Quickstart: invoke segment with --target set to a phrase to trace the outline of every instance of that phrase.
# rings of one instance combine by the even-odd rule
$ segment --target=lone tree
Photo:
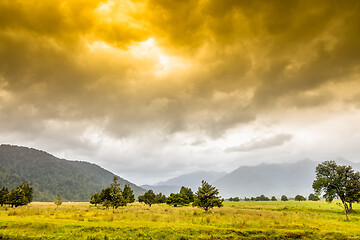
[[[288,201],[288,199],[286,195],[282,195],[281,197],[281,201]]]
[[[219,194],[218,189],[217,189],[213,186],[209,184],[205,181],[203,180],[202,182],[202,186],[198,188],[198,190],[195,194],[195,196],[193,206],[197,206],[204,209],[206,213],[210,209],[214,207],[221,207],[224,205],[222,204],[223,200],[217,195]]]
[[[306,201],[306,198],[304,196],[300,195],[296,195],[295,197],[295,201]]]
[[[344,207],[344,211],[347,219],[348,219],[348,214],[352,209],[352,203],[360,201],[360,175],[357,171],[355,174],[351,166],[344,166],[338,165],[333,161],[326,161],[316,166],[316,178],[313,183],[313,188],[316,194],[319,195],[324,192],[323,196],[328,202],[332,202],[336,198],[340,199]]]
[[[62,205],[62,200],[59,193],[58,195],[57,193],[57,199],[53,202],[56,204],[57,208],[61,205]]]
[[[272,196],[271,201],[277,201],[277,198],[274,196]]]

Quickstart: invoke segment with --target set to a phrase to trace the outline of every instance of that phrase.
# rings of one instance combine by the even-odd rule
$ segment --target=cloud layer
[[[278,134],[278,135],[270,137],[265,139],[255,140],[248,142],[239,146],[231,147],[226,149],[227,152],[242,152],[251,151],[259,149],[272,148],[270,147],[280,146],[291,139],[293,137],[289,134]]]
[[[358,110],[360,63],[360,3],[356,1],[296,1],[285,3],[281,1],[216,1],[210,0],[192,1],[70,0],[41,2],[33,0],[3,0],[0,4],[0,127],[3,141],[33,145],[38,147],[89,159],[93,158],[108,159],[102,151],[109,145],[116,149],[121,145],[121,152],[116,153],[115,159],[138,159],[140,167],[145,162],[165,161],[162,168],[165,173],[170,164],[176,165],[177,158],[188,158],[195,151],[198,156],[199,168],[205,161],[207,148],[246,151],[279,145],[288,140],[280,137],[291,135],[276,135],[284,131],[296,137],[300,126],[308,126],[313,123],[308,122],[291,127],[297,118],[302,118],[306,113],[306,118],[319,122],[329,109],[334,109],[333,116]],[[238,142],[229,140],[242,131],[247,131],[255,126],[265,129],[263,135],[259,133],[260,139],[266,139],[268,129],[274,129],[273,138],[251,142],[251,135],[241,139],[244,144],[231,149]],[[123,153],[137,147],[158,149],[156,153],[150,153],[145,149],[135,150],[139,155]],[[171,151],[175,151],[172,159],[158,160],[160,152]],[[178,149],[185,143],[191,143],[192,148]],[[116,165],[103,160],[110,168]],[[148,141],[154,142],[154,146],[147,146]]]

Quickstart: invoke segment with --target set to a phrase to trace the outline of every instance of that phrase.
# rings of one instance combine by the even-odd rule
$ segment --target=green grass
[[[0,207],[0,239],[135,239],[360,239],[360,206],[355,204],[353,213],[349,215],[350,221],[346,221],[343,210],[337,203],[315,202],[279,202],[225,202],[223,208],[210,210],[212,211],[206,214],[200,209],[189,206],[183,207],[171,207],[164,204],[149,207],[142,204],[136,203],[115,210],[92,207],[87,203],[65,203],[57,209],[54,203],[35,203],[15,209]]]

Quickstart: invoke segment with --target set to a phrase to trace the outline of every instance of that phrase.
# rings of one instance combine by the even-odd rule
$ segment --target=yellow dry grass
[[[342,208],[335,202],[330,204],[322,201],[318,202],[281,202],[277,202],[225,202],[224,207],[219,209],[214,209],[207,213],[200,209],[189,206],[175,208],[164,204],[160,204],[149,207],[143,204],[137,203],[116,209],[107,209],[92,206],[88,203],[64,203],[57,209],[55,203],[31,203],[30,205],[17,208],[10,208],[4,207],[0,208],[0,239],[296,239],[360,239],[360,206],[356,204],[353,213],[349,215],[351,221],[346,221]]]

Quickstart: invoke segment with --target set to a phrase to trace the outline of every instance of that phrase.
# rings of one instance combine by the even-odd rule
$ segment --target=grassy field
[[[57,209],[54,203],[35,203],[15,209],[0,207],[0,239],[135,239],[297,239],[360,239],[360,205],[355,204],[355,212],[350,215],[347,222],[342,208],[336,203],[316,202],[281,202],[277,202],[225,202],[223,208],[210,210],[212,211],[206,214],[200,209],[189,206],[185,207],[171,207],[164,204],[149,207],[142,204],[136,203],[117,209],[102,209],[91,206],[87,203],[65,203]]]

